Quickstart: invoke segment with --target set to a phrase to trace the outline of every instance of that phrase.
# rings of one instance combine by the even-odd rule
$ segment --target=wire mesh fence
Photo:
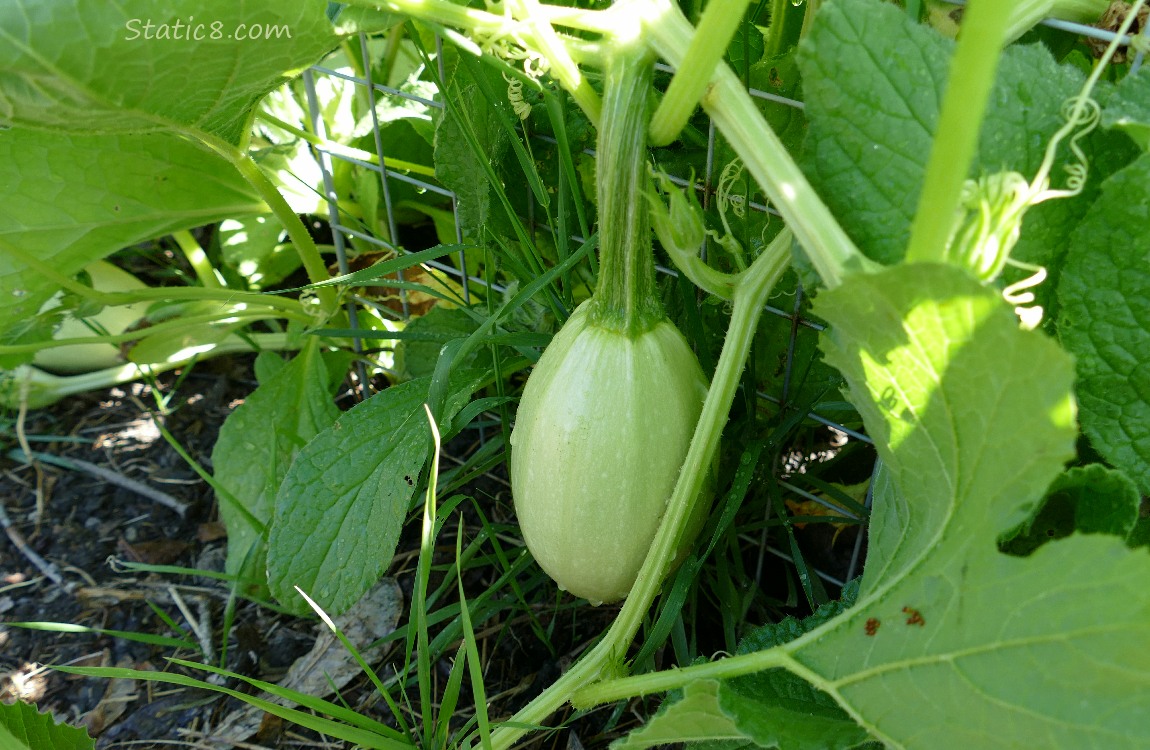
[[[437,182],[387,167],[385,140],[375,108],[381,98],[404,100],[442,111],[446,109],[440,92],[432,99],[373,80],[369,38],[361,32],[357,43],[364,75],[335,69],[321,62],[305,72],[304,80],[313,131],[323,139],[324,134],[316,84],[317,78],[327,76],[349,84],[365,92],[372,120],[375,163],[356,158],[339,149],[317,145],[312,149],[323,177],[324,198],[340,273],[348,273],[347,245],[352,238],[368,245],[396,253],[410,252],[397,243],[364,231],[362,227],[347,221],[340,207],[346,196],[339,193],[333,178],[333,161],[342,159],[378,175],[389,235],[393,239],[400,236],[392,196],[394,185],[403,184],[441,196],[450,203],[456,243],[464,242],[457,195]],[[803,289],[799,285],[790,310],[768,305],[763,312],[790,321],[790,337],[787,343],[785,365],[778,392],[758,392],[760,401],[781,410],[789,408],[797,338],[803,332],[814,333],[823,330],[823,324],[802,315]],[[705,159],[698,167],[694,184],[687,177],[670,175],[669,180],[680,187],[694,189],[705,211],[716,197],[716,148],[719,137],[712,121],[707,128]],[[503,294],[505,286],[469,273],[466,254],[461,250],[456,254],[457,265],[430,260],[425,264],[458,280],[465,303],[470,303],[476,285]],[[834,514],[860,523],[864,520],[855,513],[787,479],[783,464],[773,468],[780,487],[804,500],[820,504]],[[1058,32],[1109,43],[1117,37],[1113,30],[1050,18],[1041,24]],[[846,573],[838,577],[815,567],[811,570],[824,581],[840,588],[860,572],[866,524],[856,536]],[[830,429],[844,440],[872,442],[866,434],[816,411],[807,411],[802,417]],[[1127,37],[1120,41],[1134,50],[1130,73],[1142,66],[1150,40],[1150,24],[1140,32],[1141,39]],[[752,87],[747,92],[759,101],[802,110],[804,103]],[[760,539],[747,539],[766,553],[788,562],[795,562],[792,553],[768,543],[765,531]],[[768,204],[747,199],[745,206],[751,211],[778,215]],[[439,81],[445,80],[443,65],[443,39],[435,37]],[[357,306],[365,300],[352,298],[347,305],[352,327],[357,328]],[[399,292],[405,319],[409,314],[407,292],[401,288]],[[530,133],[532,139],[558,145],[552,137]],[[677,275],[676,270],[658,265],[659,273]],[[669,74],[674,70],[660,63],[656,69]],[[872,496],[868,489],[864,507],[869,511]],[[964,0],[945,0],[960,9]],[[576,234],[570,238],[580,244],[586,239]],[[367,382],[361,369],[359,383]],[[590,148],[585,153],[595,156]]]

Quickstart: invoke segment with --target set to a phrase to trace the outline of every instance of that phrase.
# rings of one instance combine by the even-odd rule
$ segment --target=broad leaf
[[[1004,536],[1000,544],[1002,550],[1011,554],[1024,555],[1053,540],[1063,538],[1074,532],[1110,534],[1124,539],[1129,537],[1139,517],[1140,495],[1134,483],[1122,473],[1099,464],[1092,464],[1088,466],[1069,469],[1056,479],[1049,489],[1041,507],[1035,515],[1021,526]]]
[[[1145,230],[1150,202],[1150,156],[1143,156],[1105,182],[1100,196],[1071,238],[1071,250],[1058,287],[1062,308],[1058,331],[1066,348],[1076,356],[1082,429],[1100,454],[1135,480],[1143,493],[1150,493],[1150,274],[1146,273],[1150,239]]]
[[[431,435],[425,409],[431,378],[422,378],[390,387],[355,407],[306,445],[295,459],[276,496],[268,550],[269,585],[274,596],[291,609],[301,613],[310,611],[293,588],[298,586],[331,614],[342,613],[378,580],[389,565],[421,473],[431,453]],[[471,373],[453,377],[440,417],[445,425],[466,404],[483,376]]]
[[[901,528],[903,534],[874,539],[883,568],[866,583],[858,604],[811,636],[783,646],[813,680],[886,744],[904,748],[1094,747],[1139,748],[1150,742],[1150,654],[1142,646],[1150,636],[1150,598],[1145,593],[1150,557],[1113,537],[1076,535],[1044,546],[1026,559],[999,554],[995,540],[1029,514],[1074,448],[1071,360],[1040,333],[1019,331],[1017,320],[996,295],[951,267],[919,264],[853,278],[820,296],[815,310],[832,324],[823,343],[828,360],[842,372],[890,475],[890,489],[875,495],[874,522],[880,528]]]
[[[445,86],[450,105],[437,124],[434,140],[434,160],[436,177],[456,194],[456,207],[460,230],[465,239],[481,238],[484,225],[493,221],[504,223],[502,209],[492,210],[497,200],[493,194],[487,169],[500,163],[508,148],[508,139],[499,119],[499,114],[472,77],[473,73],[490,77],[489,85],[505,90],[507,85],[495,70],[483,65],[466,65],[458,60],[458,53],[452,51],[446,56],[450,71]]]
[[[676,743],[715,740],[741,741],[745,744],[752,744],[730,718],[721,710],[718,699],[719,683],[713,680],[699,680],[686,685],[679,700],[665,703],[657,715],[651,718],[646,725],[630,733],[623,739],[612,743],[611,750],[639,750]]]
[[[96,746],[94,740],[82,729],[64,724],[58,724],[50,713],[39,713],[33,705],[18,701],[12,704],[0,703],[0,746],[6,750],[90,750]]]
[[[236,145],[242,138],[249,110],[270,90],[320,58],[339,41],[326,13],[326,4],[307,0],[252,4],[223,0],[154,0],[145,4],[91,3],[78,0],[9,0],[0,7],[0,123],[88,134],[178,131],[206,133]]]
[[[954,43],[928,27],[914,24],[897,5],[876,0],[830,0],[822,7],[801,47],[799,59],[810,130],[803,157],[812,182],[863,252],[882,263],[893,263],[904,256],[936,125]],[[1077,93],[1085,78],[1077,68],[1057,64],[1042,45],[1007,47],[1000,60],[998,76],[981,129],[979,150],[971,169],[971,177],[1012,169],[1032,179],[1043,157],[1047,143],[1064,122],[1060,114],[1064,100]],[[1078,198],[1048,201],[1029,210],[1014,256],[1026,262],[1047,265],[1051,280],[1038,290],[1039,301],[1049,312],[1055,303],[1053,290],[1069,233],[1089,205],[1096,191],[1093,180]],[[1091,176],[1107,173],[1131,155],[1128,140],[1099,132],[1083,144],[1090,159]],[[1064,176],[1058,164],[1072,162],[1064,147],[1051,175],[1055,187],[1063,186]],[[1028,274],[1008,270],[1008,281]]]
[[[17,126],[0,134],[0,202],[8,208],[0,219],[0,320],[15,320],[32,315],[57,287],[28,267],[38,260],[67,275],[119,248],[181,229],[268,210],[224,160],[184,138],[241,144],[252,109],[266,93],[319,58],[339,41],[321,3],[300,0],[255,6],[226,0],[158,0],[145,6],[58,0],[13,0],[0,5],[0,125]]]
[[[14,321],[31,317],[57,287],[28,265],[27,258],[38,261],[67,276],[120,248],[181,229],[211,223],[224,217],[267,212],[266,206],[227,161],[177,136],[164,134],[87,136],[14,129],[0,132],[0,200],[6,208],[0,212],[0,321]]]
[[[1150,73],[1144,67],[1137,72],[1126,76],[1115,87],[1114,95],[1107,100],[1101,115],[1101,122],[1104,127],[1122,130],[1144,150],[1150,147]]]
[[[263,583],[266,577],[266,546],[264,529],[271,521],[276,494],[295,456],[311,439],[335,422],[340,413],[331,399],[328,374],[321,355],[318,338],[311,337],[307,344],[293,360],[265,381],[230,415],[221,428],[212,455],[215,479],[231,497],[220,497],[220,515],[228,533],[226,572]]]
[[[757,746],[782,750],[847,750],[867,745],[872,739],[835,702],[833,698],[793,674],[779,668],[721,682],[717,693],[718,705],[745,737],[754,741]],[[843,590],[841,599],[823,605],[812,615],[802,620],[787,618],[780,622],[764,625],[752,631],[740,642],[737,653],[744,654],[767,649],[791,641],[839,616],[855,603],[858,585],[851,581]]]
[[[230,218],[220,223],[217,231],[222,261],[245,280],[252,289],[262,289],[270,287],[280,282],[301,266],[301,260],[294,247],[286,241],[286,232],[281,222],[273,214],[235,219]]]
[[[461,309],[436,305],[421,316],[411,320],[404,330],[405,337],[400,340],[396,355],[396,369],[411,379],[433,375],[442,346],[449,341],[468,337],[478,329],[479,325],[471,315]],[[489,364],[490,358],[486,349],[481,349],[469,357],[469,363],[457,363],[471,365],[477,356]]]

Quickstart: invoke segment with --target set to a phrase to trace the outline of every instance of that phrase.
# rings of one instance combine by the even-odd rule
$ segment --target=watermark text
[[[273,39],[292,39],[291,28],[285,24],[249,24],[243,23],[233,24],[220,21],[197,21],[193,15],[187,18],[156,23],[151,19],[132,18],[125,21],[126,41],[143,40],[199,41],[228,39],[240,41],[253,41]]]

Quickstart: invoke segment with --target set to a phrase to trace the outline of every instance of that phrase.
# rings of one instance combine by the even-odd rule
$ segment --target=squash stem
[[[649,118],[648,98],[653,70],[653,59],[642,44],[637,41],[622,44],[607,58],[603,104],[597,148],[597,196],[599,216],[600,264],[598,283],[590,308],[590,322],[634,336],[649,330],[666,317],[657,292],[648,208],[644,198],[647,184],[647,134]]]
[[[745,15],[749,0],[710,0],[705,7],[696,31],[685,54],[684,62],[675,73],[651,121],[649,138],[655,146],[669,145],[677,138],[698,105],[709,82],[716,64],[721,60]]]
[[[981,123],[988,104],[1011,15],[1011,4],[990,0],[973,0],[966,6],[959,42],[950,64],[950,73],[907,249],[906,260],[914,262],[946,262],[948,238],[954,226],[954,217],[978,144]]]
[[[793,158],[761,114],[743,85],[724,62],[714,68],[709,88],[701,100],[703,106],[720,132],[743,162],[746,169],[764,190],[798,240],[826,287],[835,288],[849,273],[870,270],[877,267],[858,250],[810,184]],[[669,65],[682,68],[695,30],[676,5],[668,0],[641,0],[644,39]],[[812,7],[814,0],[807,0],[806,6]]]

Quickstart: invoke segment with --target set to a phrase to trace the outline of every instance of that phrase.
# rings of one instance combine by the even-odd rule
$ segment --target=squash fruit
[[[648,183],[646,140],[652,60],[641,51],[617,54],[607,65],[597,153],[597,190],[601,263],[596,293],[576,309],[542,355],[524,389],[511,439],[510,475],[516,511],[527,546],[543,569],[563,588],[596,604],[622,599],[631,590],[665,512],[690,443],[707,392],[707,381],[685,338],[667,318],[658,295],[645,191]],[[676,559],[681,559],[700,528],[709,503],[709,489],[704,489],[679,540]]]
[[[32,363],[37,367],[56,373],[74,373],[91,372],[124,364],[125,360],[118,345],[97,341],[43,349],[36,354]],[[107,261],[102,260],[91,263],[84,269],[90,277],[92,289],[102,292],[117,292],[136,291],[148,288],[141,280]],[[125,305],[104,307],[89,319],[93,325],[112,335],[121,334],[145,317],[149,303],[135,303]],[[63,320],[55,334],[54,339],[83,338],[95,338],[98,334],[82,320],[70,315]],[[61,292],[43,305],[42,313],[60,306]]]
[[[588,302],[578,308],[542,355],[524,390],[512,436],[511,477],[516,510],[524,537],[537,562],[561,587],[594,603],[617,601],[627,595],[650,546],[672,492],[706,394],[707,382],[696,357],[677,328],[667,319],[635,338],[590,322]],[[695,534],[705,515],[706,503],[697,503],[690,526]]]

